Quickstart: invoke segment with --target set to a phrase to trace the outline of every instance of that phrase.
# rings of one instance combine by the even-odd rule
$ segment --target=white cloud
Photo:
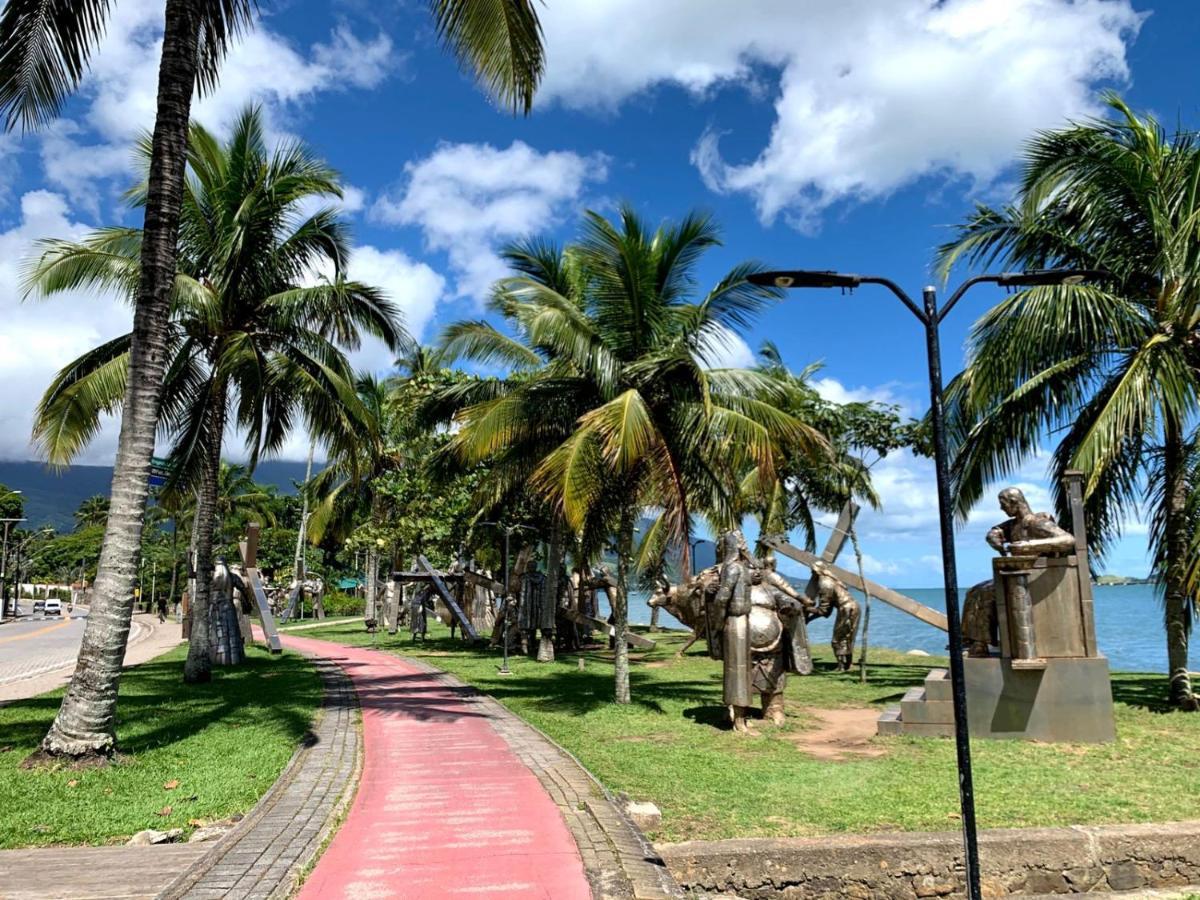
[[[443,144],[431,156],[405,165],[406,182],[378,199],[372,208],[373,218],[384,223],[417,226],[423,231],[428,249],[445,252],[457,278],[457,296],[485,297],[494,281],[508,271],[494,250],[500,243],[544,231],[556,224],[577,202],[588,182],[603,180],[607,174],[607,160],[600,154],[585,156],[569,151],[541,152],[520,141],[515,141],[505,150],[486,144]]]
[[[994,178],[1033,131],[1095,112],[1094,88],[1106,80],[1127,80],[1126,41],[1136,34],[1142,19],[1127,0],[857,0],[766,0],[734,6],[725,0],[661,0],[650,5],[632,0],[592,0],[585,4],[549,4],[543,14],[548,50],[548,71],[538,99],[576,107],[614,108],[630,97],[659,85],[675,85],[702,96],[729,84],[748,88],[753,96],[778,78],[774,123],[765,147],[748,161],[726,161],[718,149],[720,121],[699,141],[692,158],[712,190],[750,194],[766,223],[783,213],[792,224],[808,228],[831,203],[879,198],[927,174],[986,182]]]
[[[862,556],[863,571],[868,575],[893,575],[898,574],[903,571],[904,567],[899,562],[882,560],[864,552]]]
[[[876,403],[904,407],[902,400],[897,396],[895,383],[872,387],[861,386],[849,389],[839,381],[828,376],[811,380],[811,385],[822,399],[836,404],[859,403]]]
[[[66,191],[74,201],[95,207],[94,186],[99,179],[119,178],[122,190],[132,171],[132,140],[153,126],[162,25],[162,0],[124,0],[115,6],[104,39],[78,92],[87,106],[77,120],[56,123],[43,137],[41,150],[47,183]],[[193,101],[192,117],[219,133],[224,133],[248,102],[262,104],[269,130],[274,138],[286,135],[288,120],[304,102],[325,91],[374,88],[405,59],[394,51],[391,39],[383,32],[370,39],[362,39],[343,26],[333,29],[327,43],[316,43],[303,52],[261,21],[234,46],[223,63],[218,89]]]
[[[412,260],[399,250],[384,250],[371,246],[360,246],[352,252],[348,269],[348,277],[381,288],[403,313],[406,327],[415,338],[421,339],[433,317],[438,303],[445,293],[445,279],[425,263]],[[365,338],[363,347],[350,357],[356,368],[377,372],[390,368],[395,355],[376,339]]]
[[[712,334],[701,352],[704,362],[711,368],[749,368],[754,366],[757,361],[754,352],[742,337],[730,329],[722,328],[717,332]]]
[[[49,299],[34,298],[21,303],[23,264],[36,252],[35,241],[44,238],[80,239],[89,229],[71,218],[65,198],[58,194],[40,190],[25,193],[20,200],[21,220],[16,226],[0,235],[0,363],[0,384],[5,385],[0,401],[0,459],[26,459],[35,456],[30,444],[34,406],[57,371],[82,353],[131,329],[131,311],[114,297],[89,290],[66,291]],[[115,450],[117,428],[110,421],[78,461],[82,463],[109,463]]]

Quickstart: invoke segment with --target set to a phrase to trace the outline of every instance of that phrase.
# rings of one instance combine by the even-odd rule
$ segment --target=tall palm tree
[[[379,489],[386,474],[403,464],[403,459],[388,443],[389,427],[392,417],[389,386],[369,374],[359,374],[355,384],[359,401],[350,429],[336,429],[323,435],[329,446],[325,468],[309,482],[307,488],[315,502],[308,526],[308,539],[316,545],[329,536],[342,543],[350,538],[357,523],[376,523],[382,512],[384,498]],[[376,618],[378,549],[374,540],[365,542],[366,599],[366,618]]]
[[[108,516],[110,503],[108,496],[97,494],[82,501],[73,515],[75,522],[75,529],[80,530],[86,528],[105,524]]]
[[[642,545],[670,544],[682,550],[685,568],[693,513],[727,514],[738,490],[723,471],[751,462],[770,478],[779,446],[793,444],[815,454],[825,445],[820,434],[774,405],[785,393],[771,377],[751,370],[710,368],[722,344],[778,295],[748,282],[757,265],[738,265],[704,296],[694,298],[696,266],[705,252],[719,244],[718,229],[709,217],[693,213],[677,223],[651,230],[630,207],[622,207],[615,223],[596,213],[587,212],[581,239],[565,251],[539,241],[516,245],[505,256],[518,274],[500,283],[493,304],[516,334],[510,337],[484,322],[464,323],[446,333],[446,352],[518,367],[514,376],[478,388],[495,396],[475,398],[459,412],[453,447],[465,461],[489,459],[515,481],[528,475],[531,486],[552,502],[567,525],[579,535],[615,534],[618,559],[618,586],[614,599],[616,701],[630,701],[626,630],[635,523],[644,509],[661,510]]]
[[[130,626],[150,468],[166,370],[165,362],[179,215],[183,191],[192,95],[215,87],[224,53],[242,30],[251,24],[255,0],[165,0],[163,35],[141,251],[141,263],[121,429],[113,475],[112,504],[87,625],[68,695],[76,711],[72,728],[60,727],[44,744],[47,753],[77,757],[112,753],[112,701]],[[86,74],[91,56],[104,34],[113,0],[82,0],[72,3],[37,0],[8,0],[0,14],[0,111],[7,127],[34,128],[52,119]],[[542,33],[532,0],[430,0],[440,38],[493,97],[516,112],[528,112],[544,68]]]
[[[402,334],[393,305],[372,288],[345,280],[343,270],[348,254],[345,226],[333,208],[322,208],[306,218],[298,213],[305,203],[340,193],[336,174],[297,143],[266,151],[258,112],[251,107],[239,119],[227,143],[221,144],[201,126],[192,127],[191,174],[185,185],[171,321],[166,344],[168,366],[160,428],[172,441],[173,485],[197,490],[194,537],[197,578],[186,680],[207,681],[211,664],[207,638],[207,605],[220,483],[220,454],[227,421],[234,421],[244,431],[250,462],[281,447],[298,415],[323,427],[355,402],[349,367],[341,348],[354,349],[363,330],[397,348]],[[34,432],[51,462],[66,463],[98,429],[101,415],[121,406],[132,335],[124,335],[87,353],[60,371],[38,408]],[[30,289],[47,294],[86,286],[124,290],[131,296],[139,278],[140,229],[106,228],[80,242],[48,241],[27,275]],[[325,265],[333,269],[332,278],[305,286],[304,281]],[[135,188],[131,198],[138,203],[144,191]],[[60,717],[72,713],[65,701]]]
[[[1151,507],[1150,540],[1164,597],[1171,703],[1197,709],[1187,670],[1188,635],[1197,597],[1197,584],[1189,585],[1189,460],[1196,437],[1200,325],[1200,150],[1191,134],[1168,135],[1154,118],[1138,116],[1116,96],[1108,97],[1112,120],[1095,120],[1038,135],[1026,148],[1017,200],[1001,209],[980,206],[939,254],[943,272],[960,260],[980,264],[999,262],[1021,268],[1066,267],[1107,270],[1113,277],[1101,286],[1042,287],[1023,291],[995,306],[976,323],[970,336],[967,367],[947,391],[957,446],[955,473],[959,509],[964,515],[990,481],[1013,471],[1051,433],[1059,441],[1051,465],[1056,486],[1068,468],[1086,473],[1085,498],[1093,549],[1098,558],[1145,503]],[[1067,512],[1061,490],[1057,498],[1060,514]]]

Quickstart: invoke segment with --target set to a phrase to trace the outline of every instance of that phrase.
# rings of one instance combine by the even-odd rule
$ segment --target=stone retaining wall
[[[681,885],[694,894],[713,893],[750,898],[904,898],[908,900],[953,895],[963,891],[961,833],[956,832],[837,836],[815,839],[752,839],[658,845],[658,851]],[[1163,824],[984,831],[979,836],[984,897],[1122,891],[1200,885],[1200,822]]]

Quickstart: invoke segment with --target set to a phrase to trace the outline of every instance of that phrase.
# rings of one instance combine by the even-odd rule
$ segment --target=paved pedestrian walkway
[[[299,897],[316,898],[430,898],[467,896],[509,898],[656,898],[677,896],[678,890],[647,844],[577,762],[496,702],[435,669],[382,652],[287,635],[285,645],[334,660],[348,673],[358,695],[363,717],[364,763],[359,791],[344,824],[306,882]]]

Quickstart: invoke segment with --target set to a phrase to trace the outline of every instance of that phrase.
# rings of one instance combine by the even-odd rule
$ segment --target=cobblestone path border
[[[352,798],[357,785],[362,756],[357,697],[349,678],[334,659],[315,655],[314,662],[323,682],[325,694],[320,715],[304,744],[298,749],[274,785],[242,821],[158,895],[157,900],[217,900],[263,900],[290,896]]]
[[[436,667],[413,657],[395,654],[406,663],[457,690],[483,710],[495,730],[530,769],[559,808],[581,854],[595,900],[659,900],[686,896],[647,839],[625,814],[617,801],[572,754],[490,696]]]

